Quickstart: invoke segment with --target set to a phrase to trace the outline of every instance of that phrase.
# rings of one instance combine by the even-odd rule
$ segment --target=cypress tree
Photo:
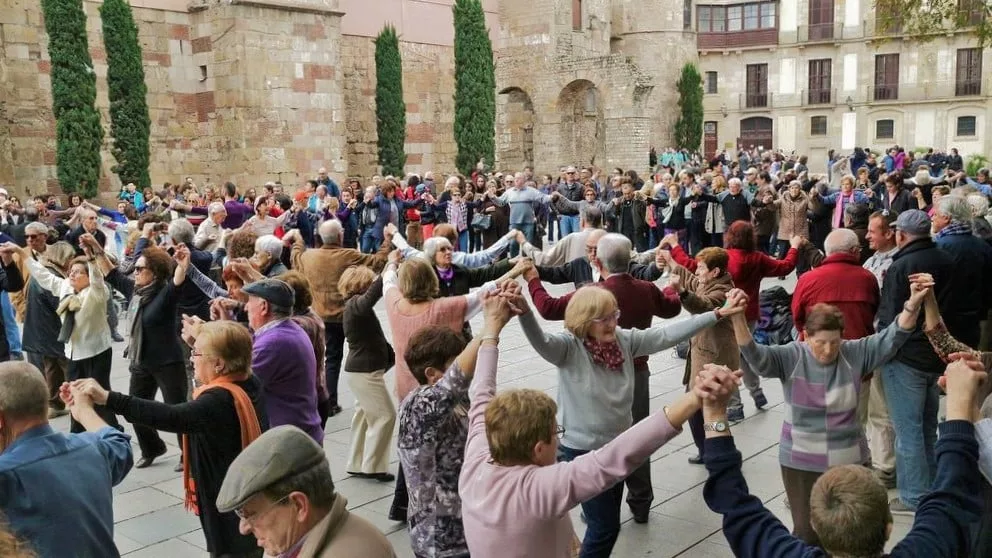
[[[104,0],[100,8],[104,43],[107,54],[108,70],[107,76],[111,117],[110,133],[114,140],[112,152],[118,164],[113,169],[123,183],[133,182],[140,188],[152,186],[149,174],[149,150],[150,118],[146,99],[147,89],[143,67],[142,52],[138,39],[138,32],[128,0]]]
[[[48,40],[48,47],[51,64],[53,111],[56,121],[56,161],[58,178],[63,192],[77,192],[87,197],[95,195],[98,188],[101,161],[100,152],[103,136],[99,112],[95,109],[96,89],[96,78],[88,48],[86,28],[86,17],[81,0],[41,0]]]
[[[688,63],[683,66],[680,78],[677,83],[677,89],[679,93],[678,103],[680,110],[680,115],[675,125],[675,143],[678,148],[696,151],[700,148],[703,130],[703,97],[702,78],[694,64]]]
[[[492,166],[495,156],[495,73],[492,46],[486,26],[483,8],[480,0],[455,0],[453,7],[455,33],[454,38],[455,72],[455,97],[454,136],[457,147],[456,168],[465,175],[470,174],[481,159]]]
[[[384,174],[403,177],[406,158],[404,147],[406,127],[406,114],[402,90],[402,62],[399,50],[399,42],[394,26],[386,25],[375,40],[376,88],[376,111],[378,144],[378,160]]]

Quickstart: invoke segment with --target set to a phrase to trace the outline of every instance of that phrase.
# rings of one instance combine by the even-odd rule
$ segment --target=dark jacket
[[[495,280],[509,271],[513,266],[508,259],[487,266],[478,268],[467,268],[452,264],[453,274],[451,281],[443,280],[435,267],[440,289],[438,297],[445,297],[465,295],[469,293],[471,288],[479,287],[489,281]]]
[[[989,283],[992,279],[992,246],[970,233],[941,236],[936,241],[938,248],[950,255],[954,263],[953,288],[952,292],[953,300],[949,311],[943,314],[947,327],[959,340],[972,347],[977,347],[980,340],[980,322],[986,319],[992,298],[992,291],[989,287]]]
[[[733,222],[740,221],[751,221],[751,215],[750,204],[743,189],[739,194],[735,195],[728,191],[721,197],[705,194],[701,195],[700,199],[712,203],[718,203],[723,209],[726,226],[729,227]]]
[[[233,512],[221,514],[215,506],[221,485],[231,463],[242,450],[240,422],[234,404],[234,398],[226,389],[214,388],[205,391],[194,400],[176,405],[170,405],[113,392],[109,395],[106,407],[133,423],[142,424],[162,431],[188,434],[190,471],[195,483],[201,523],[209,552],[214,555],[251,553],[256,547],[255,536],[239,534],[239,517]],[[268,425],[261,383],[254,375],[247,380],[236,382],[250,398],[263,433],[268,429]]]
[[[177,314],[181,316],[183,314],[199,317],[205,321],[209,320],[209,309],[210,299],[191,281],[185,281],[177,289],[178,297],[176,303]],[[202,273],[209,276],[213,262],[213,257],[211,253],[188,246],[190,253],[190,263]]]
[[[553,284],[561,284],[573,282],[576,289],[586,284],[593,282],[593,272],[592,267],[587,257],[583,256],[557,267],[537,266],[538,273],[541,281]],[[662,271],[658,269],[655,263],[644,265],[631,262],[629,272],[634,278],[649,281],[655,281],[661,277]]]
[[[82,225],[78,225],[69,232],[66,235],[64,240],[72,245],[78,255],[85,255],[78,238],[87,233],[86,232]],[[96,229],[92,234],[101,247],[106,245],[106,236],[100,229]]]
[[[390,200],[380,194],[369,204],[377,209],[377,214],[375,223],[373,227],[373,237],[380,241],[384,239],[384,228],[390,221]],[[420,204],[420,200],[406,201],[395,195],[393,199],[397,207],[397,228],[401,231],[405,231],[405,214],[407,209],[416,207]]]
[[[912,209],[919,209],[918,201],[914,198],[909,190],[902,188],[890,203],[888,191],[884,187],[880,193],[881,201],[878,207],[899,213]]]
[[[61,320],[56,311],[60,302],[58,297],[52,294],[33,279],[29,279],[28,283],[22,342],[23,351],[56,358],[65,356],[64,344],[58,341],[59,334],[61,329]],[[59,277],[64,278],[62,271],[53,266],[46,266],[51,272]]]
[[[638,239],[648,234],[648,228],[646,220],[647,201],[636,196],[629,201],[622,198],[614,207],[613,213],[615,222],[616,232],[627,237],[635,247],[640,245]]]
[[[961,557],[970,546],[971,527],[982,515],[982,477],[978,468],[978,446],[973,425],[965,421],[945,421],[939,425],[940,434],[936,446],[937,470],[931,490],[921,500],[915,515],[912,529],[892,550],[888,557]],[[827,553],[821,548],[809,545],[791,534],[778,518],[762,504],[761,500],[750,494],[741,470],[742,456],[735,446],[733,437],[706,438],[704,454],[709,476],[704,487],[703,496],[710,510],[723,515],[723,532],[734,556],[742,558],[827,558]]]
[[[370,372],[391,368],[395,363],[395,355],[393,349],[386,339],[380,322],[375,313],[374,306],[383,296],[383,281],[380,274],[364,294],[352,296],[345,302],[342,322],[349,349],[344,368],[347,372]]]
[[[140,369],[184,361],[179,334],[180,328],[178,316],[174,309],[176,305],[178,290],[169,277],[141,311],[142,344],[141,351],[141,361],[133,364]],[[116,268],[104,277],[106,282],[130,300],[134,293],[135,287],[133,279],[122,274]],[[192,281],[184,281],[188,283],[192,285]]]
[[[908,276],[915,273],[930,273],[935,281],[935,292],[942,315],[946,319],[951,317],[950,311],[954,303],[953,290],[956,284],[954,276],[955,266],[951,255],[939,249],[930,238],[921,238],[913,241],[902,247],[894,257],[892,265],[886,273],[881,291],[882,295],[878,315],[878,330],[880,331],[890,324],[902,311],[904,303],[909,299],[910,291]],[[896,354],[895,360],[918,370],[938,375],[944,371],[944,364],[934,351],[920,326],[915,331]],[[959,336],[961,332],[948,323],[948,328],[955,337],[962,340],[969,335]]]

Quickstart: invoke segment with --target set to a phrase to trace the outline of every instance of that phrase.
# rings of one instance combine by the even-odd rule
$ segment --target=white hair
[[[255,245],[255,253],[267,253],[275,260],[280,259],[283,249],[283,241],[273,235],[263,235],[256,240]]]
[[[849,229],[844,228],[840,228],[832,231],[828,234],[824,242],[824,251],[827,256],[840,253],[850,253],[860,246],[860,242],[855,232]]]
[[[939,200],[936,212],[949,217],[953,223],[959,223],[963,224],[970,223],[972,218],[972,209],[968,202],[960,197],[956,196],[944,196]]]
[[[972,211],[973,217],[985,216],[989,210],[989,200],[984,194],[976,193],[972,193],[967,196],[966,200]]]
[[[29,223],[25,226],[25,233],[30,234],[41,234],[48,235],[49,231],[48,227],[44,224],[38,221],[34,221]]]
[[[168,229],[168,233],[174,243],[181,244],[192,245],[195,234],[195,231],[192,224],[186,219],[178,219],[170,222]]]
[[[317,230],[323,244],[328,245],[341,243],[343,236],[343,228],[341,222],[335,219],[324,221]]]
[[[423,246],[423,251],[425,256],[431,263],[433,265],[436,253],[442,248],[454,248],[448,238],[435,236],[424,241]]]
[[[226,208],[223,202],[212,202],[208,207],[208,214],[212,216],[222,212],[226,212]]]
[[[626,273],[629,271],[632,246],[631,242],[626,236],[615,233],[609,233],[604,235],[598,240],[597,247],[596,258],[607,273]]]

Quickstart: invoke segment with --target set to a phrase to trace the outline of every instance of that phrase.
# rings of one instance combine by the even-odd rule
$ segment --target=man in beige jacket
[[[347,498],[336,493],[328,462],[322,448],[307,434],[295,426],[284,425],[269,430],[254,441],[233,461],[224,479],[217,500],[217,509],[223,513],[235,512],[240,519],[240,529],[243,534],[252,533],[267,555],[297,558],[396,558],[392,546],[382,533],[366,520],[347,511]]]

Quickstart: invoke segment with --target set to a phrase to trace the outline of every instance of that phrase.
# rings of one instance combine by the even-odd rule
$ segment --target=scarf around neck
[[[261,435],[261,427],[254,407],[247,393],[235,383],[236,379],[227,375],[220,375],[207,384],[193,390],[194,401],[206,391],[212,389],[225,389],[231,394],[234,400],[234,407],[239,419],[242,450]],[[183,434],[182,442],[183,448],[183,484],[185,491],[185,507],[199,516],[199,507],[196,495],[195,481],[190,474],[189,434]]]
[[[612,371],[620,371],[625,360],[623,353],[617,341],[609,342],[598,342],[591,339],[587,338],[582,341],[585,348],[589,353],[594,363]]]
[[[62,318],[62,322],[58,338],[59,343],[68,343],[75,328],[75,320],[76,314],[81,308],[82,301],[81,292],[65,296],[62,298],[56,311],[58,315]]]
[[[128,325],[129,341],[124,353],[131,363],[141,362],[141,356],[143,340],[142,316],[145,308],[164,285],[164,281],[156,281],[150,284],[135,289],[130,303],[128,307],[126,317]]]

